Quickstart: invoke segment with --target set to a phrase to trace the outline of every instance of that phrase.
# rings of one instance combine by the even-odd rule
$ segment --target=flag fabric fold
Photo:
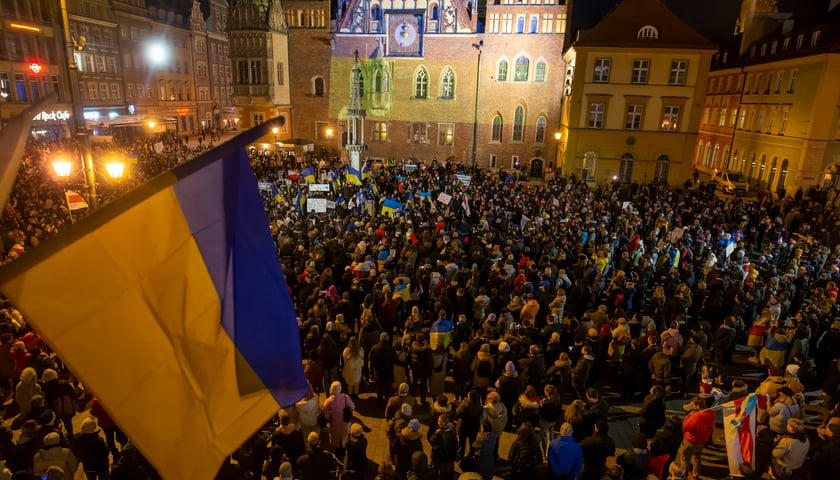
[[[88,203],[83,196],[76,192],[71,190],[66,190],[64,191],[67,204],[70,211],[81,209],[89,207]]]
[[[381,214],[385,215],[392,216],[396,213],[402,211],[402,204],[398,201],[391,198],[387,198],[383,203],[381,211]]]
[[[360,172],[354,168],[349,165],[346,166],[345,180],[349,183],[357,185],[362,185],[362,177]]]
[[[306,181],[310,183],[315,183],[316,179],[316,173],[314,168],[310,166],[300,171],[300,176]]]
[[[0,269],[0,289],[91,391],[164,478],[213,478],[227,455],[233,452],[282,406],[291,405],[308,391],[302,368],[295,313],[245,146],[268,132],[270,121],[156,178],[89,215],[26,255]],[[64,280],[72,273],[74,282]]]

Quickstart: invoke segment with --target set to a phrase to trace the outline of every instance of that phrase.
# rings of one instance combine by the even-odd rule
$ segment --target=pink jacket
[[[344,446],[347,442],[350,430],[350,423],[343,420],[343,412],[345,405],[349,406],[355,412],[355,406],[352,400],[346,395],[341,393],[337,395],[332,395],[326,399],[323,409],[324,416],[327,418],[329,425],[331,446]]]

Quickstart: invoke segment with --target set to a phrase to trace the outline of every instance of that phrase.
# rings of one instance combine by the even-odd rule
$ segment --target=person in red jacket
[[[683,422],[683,440],[677,458],[687,470],[691,466],[690,480],[698,479],[701,472],[701,460],[702,450],[713,432],[715,423],[715,413],[711,410],[706,410],[707,406],[704,398],[698,395],[693,398],[684,408],[689,412]]]

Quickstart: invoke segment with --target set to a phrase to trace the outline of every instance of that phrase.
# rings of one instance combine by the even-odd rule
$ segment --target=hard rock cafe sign
[[[33,121],[66,121],[70,119],[71,113],[68,111],[57,111],[43,111],[37,114],[33,119]]]

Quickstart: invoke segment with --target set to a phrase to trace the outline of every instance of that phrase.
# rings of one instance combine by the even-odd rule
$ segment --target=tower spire
[[[360,153],[368,147],[364,143],[364,119],[366,114],[361,104],[362,93],[362,74],[359,59],[359,53],[356,49],[354,53],[355,59],[352,71],[352,75],[349,104],[347,112],[347,142],[344,146],[348,153],[349,161],[351,167],[361,172],[360,157]]]

